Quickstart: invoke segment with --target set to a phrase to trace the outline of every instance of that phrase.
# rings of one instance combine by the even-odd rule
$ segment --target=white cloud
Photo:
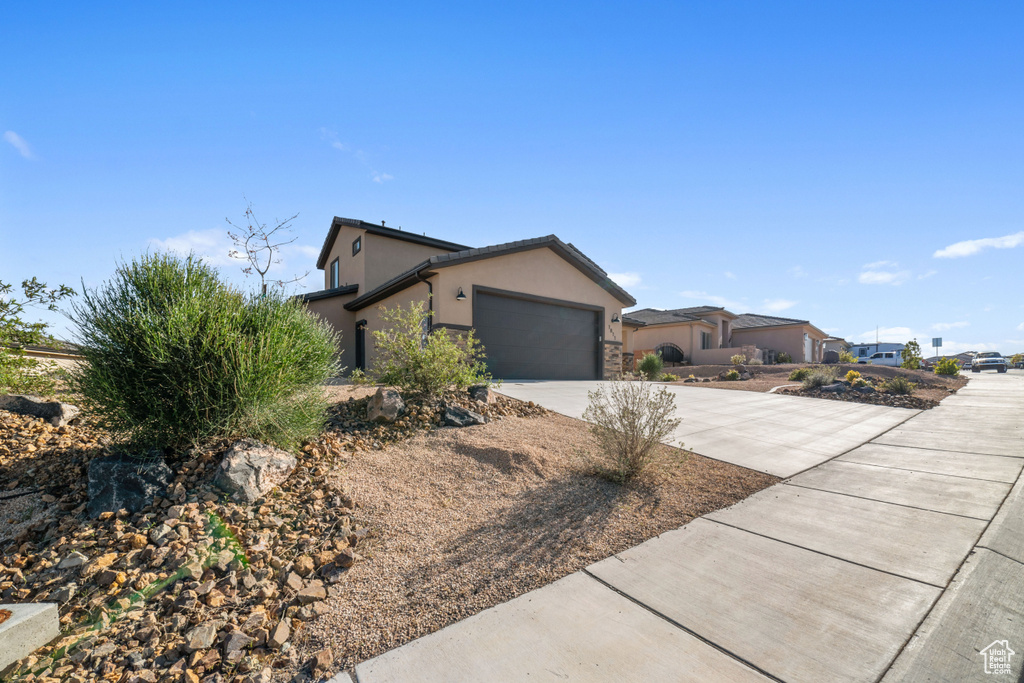
[[[736,279],[736,275],[730,271],[724,271],[724,276],[729,279]]]
[[[961,241],[934,252],[933,257],[938,258],[958,258],[973,255],[989,248],[998,249],[1007,249],[1016,247],[1024,244],[1024,230],[1017,233],[1000,237]]]
[[[802,278],[807,277],[808,273],[800,266],[798,265],[788,269],[787,272],[795,278]]]
[[[322,139],[328,142],[330,146],[340,151],[348,151],[349,147],[339,140],[337,132],[328,129],[322,126],[319,130]]]
[[[783,299],[766,299],[761,306],[766,310],[773,313],[783,311],[795,306],[797,302]]]
[[[878,285],[899,285],[906,281],[910,276],[910,271],[904,270],[896,270],[898,263],[889,261],[878,261],[873,263],[865,264],[862,271],[858,276],[858,280],[861,284]]]
[[[1016,329],[1020,331],[1024,331],[1024,322],[1022,322],[1022,323],[1018,325]]]
[[[286,247],[291,251],[307,259],[312,259],[314,262],[319,256],[320,252],[319,248],[307,245],[299,245],[293,244]]]
[[[371,173],[373,182],[380,184],[382,184],[395,178],[391,175],[386,173],[379,173],[374,171]]]
[[[622,273],[609,273],[608,276],[611,280],[620,286],[627,289],[632,288],[640,288],[642,279],[640,274],[633,272],[624,272]]]
[[[203,231],[191,231],[164,239],[153,238],[149,240],[148,246],[151,250],[168,251],[182,256],[186,256],[192,253],[202,258],[206,263],[217,267],[231,265],[236,265],[241,262],[232,258],[227,254],[235,247],[225,231],[216,229],[211,229]]]
[[[707,292],[692,290],[686,290],[679,293],[681,297],[699,301],[703,303],[710,303],[716,306],[728,308],[743,308],[747,304],[731,300],[725,297],[708,294]]]
[[[932,325],[932,329],[939,331],[945,331],[953,329],[963,328],[968,327],[970,323],[965,321],[958,321],[960,322],[946,323],[939,323]]]
[[[937,274],[939,272],[935,270],[930,270],[926,272],[917,276],[917,280],[923,280],[931,277]]]
[[[14,147],[22,157],[28,160],[34,159],[34,155],[30,146],[23,138],[13,131],[8,130],[3,135],[3,139]]]
[[[903,343],[917,337],[911,329],[907,327],[881,327],[877,329],[877,338],[879,342],[896,343]],[[872,329],[862,333],[857,338],[858,343],[874,343],[876,339],[876,330]]]

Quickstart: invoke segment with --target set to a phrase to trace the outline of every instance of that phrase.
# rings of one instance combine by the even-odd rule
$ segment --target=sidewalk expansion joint
[[[910,581],[939,589],[940,591],[945,589],[945,585],[936,584],[882,569],[841,557],[835,555],[770,536],[714,519],[704,518],[708,521],[712,522],[786,545],[797,548],[849,564]]]
[[[586,568],[582,572],[610,590],[657,617],[665,621],[725,655],[741,663],[756,672],[777,683],[786,683],[784,680],[762,669],[746,659],[708,639],[655,609],[649,606],[591,573]]]
[[[991,522],[990,518],[972,516],[949,512],[935,510],[927,508],[882,500],[875,498],[810,486],[788,481],[781,482],[786,485],[793,486],[810,490],[814,490],[866,500],[882,503],[939,514],[947,515],[986,522]]]
[[[957,474],[953,474],[938,472],[930,472],[919,469],[913,469],[905,467],[899,467],[891,465],[880,465],[875,463],[865,462],[859,462],[855,460],[844,460],[841,462],[846,462],[866,466],[910,472],[925,474],[932,474],[940,476],[945,476],[974,481],[981,481],[1004,484],[1008,484],[1009,482],[981,477],[973,477]]]

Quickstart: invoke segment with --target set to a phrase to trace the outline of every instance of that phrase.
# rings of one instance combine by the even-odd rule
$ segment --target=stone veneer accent
[[[622,346],[621,342],[604,341],[603,372],[603,379],[608,380],[620,378],[622,374]]]

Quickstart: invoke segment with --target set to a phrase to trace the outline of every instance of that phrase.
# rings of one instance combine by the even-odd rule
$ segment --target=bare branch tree
[[[237,225],[227,218],[225,220],[235,231],[229,230],[228,234],[236,248],[229,251],[229,256],[249,264],[241,269],[248,277],[256,273],[261,279],[261,294],[266,295],[268,282],[267,275],[272,266],[282,262],[278,256],[280,248],[296,241],[298,236],[288,239],[275,235],[292,230],[291,223],[299,214],[282,221],[275,219],[276,225],[268,230],[267,224],[258,222],[254,214],[251,201],[248,203],[245,213],[245,227]],[[289,280],[272,279],[268,281],[281,287],[302,280],[312,271],[307,270],[303,275],[294,277]]]

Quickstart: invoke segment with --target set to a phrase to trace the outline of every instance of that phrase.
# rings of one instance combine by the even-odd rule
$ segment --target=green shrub
[[[352,383],[357,386],[363,386],[372,384],[372,380],[367,376],[363,370],[357,368],[350,371],[349,378]]]
[[[958,376],[960,372],[960,367],[956,360],[952,358],[945,357],[938,361],[934,369],[934,374],[949,376]]]
[[[868,386],[869,384],[863,377],[859,377],[851,382],[851,387],[858,388]]]
[[[736,381],[740,379],[740,374],[737,370],[733,369],[725,373],[724,378],[727,381]]]
[[[923,359],[921,353],[920,345],[914,340],[907,342],[901,352],[901,367],[905,369],[910,369],[915,370],[920,368]]]
[[[13,294],[13,285],[0,281],[0,392],[23,393],[51,395],[57,391],[57,375],[56,364],[27,357],[23,346],[54,343],[46,333],[47,325],[41,322],[29,322],[22,318],[30,308],[44,308],[51,311],[57,311],[57,302],[74,294],[73,290],[63,285],[57,288],[47,289],[45,283],[41,283],[35,278],[21,282],[22,293],[20,297]]]
[[[812,370],[803,378],[802,382],[804,389],[814,389],[834,383],[835,379],[835,375],[830,370]]]
[[[682,380],[680,377],[669,373],[662,374],[661,381],[664,382],[674,382]]]
[[[463,390],[474,384],[490,383],[491,377],[486,368],[484,350],[472,329],[457,340],[444,328],[438,328],[424,336],[424,330],[428,328],[430,315],[423,302],[411,302],[408,307],[380,308],[383,329],[372,331],[378,355],[376,364],[370,374],[378,383],[399,387],[402,391],[431,400],[435,399],[452,387]]]
[[[70,318],[78,327],[79,345],[85,360],[71,375],[71,385],[100,417],[105,427],[136,445],[177,448],[223,438],[249,437],[292,449],[321,430],[326,402],[321,384],[339,371],[335,358],[338,339],[330,327],[311,316],[300,303],[275,294],[251,298],[222,284],[214,270],[193,256],[183,259],[160,253],[118,267],[114,278],[95,290],[85,292]]]
[[[607,465],[600,466],[600,473],[615,481],[624,482],[638,475],[649,465],[656,450],[682,421],[673,417],[675,409],[674,394],[662,387],[655,390],[645,382],[612,382],[588,393],[589,403],[582,417],[591,423],[591,429],[598,441]]]
[[[736,354],[730,357],[730,362],[735,365],[741,365],[746,363],[747,357],[743,354]]]
[[[839,362],[846,364],[855,364],[857,361],[856,357],[852,355],[849,351],[841,350],[839,353]]]
[[[759,359],[752,359],[746,364],[753,366],[761,366],[763,365],[763,361]]]
[[[849,370],[845,376],[845,380],[852,383],[861,378],[861,373],[855,370]]]
[[[806,367],[802,368],[798,368],[793,370],[788,377],[788,381],[802,381],[811,373],[811,369]]]
[[[638,366],[638,370],[643,378],[650,381],[660,377],[663,372],[664,363],[660,354],[648,353],[641,360]]]
[[[776,358],[776,362],[780,364],[787,364],[793,362],[792,356],[785,352],[780,352]]]
[[[883,389],[888,393],[898,395],[913,395],[917,385],[904,376],[894,376],[883,383]]]

